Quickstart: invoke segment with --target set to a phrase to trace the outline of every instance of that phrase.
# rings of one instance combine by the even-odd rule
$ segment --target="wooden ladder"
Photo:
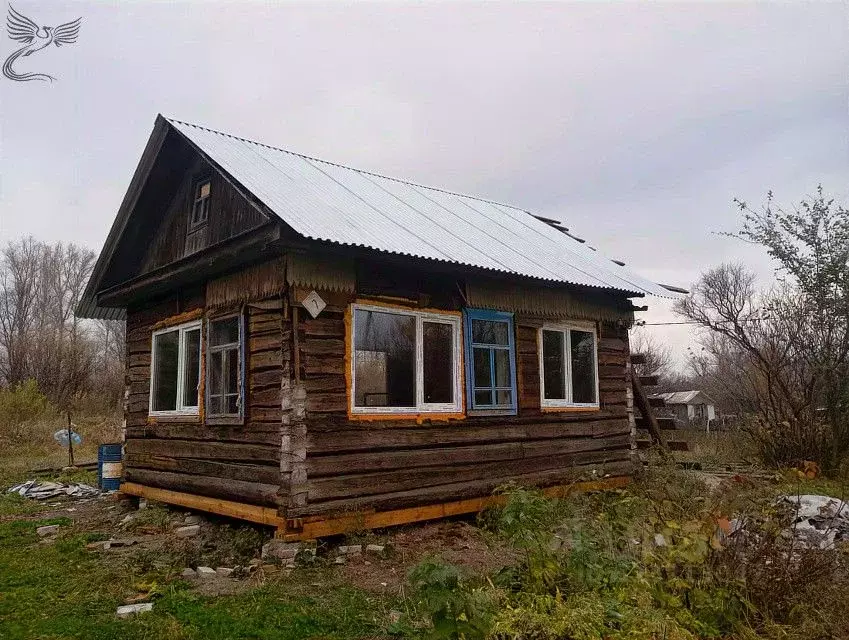
[[[663,435],[663,431],[677,429],[673,418],[655,416],[654,408],[667,406],[662,398],[650,398],[644,388],[654,386],[659,383],[656,375],[639,376],[633,365],[642,364],[644,360],[643,354],[631,354],[630,376],[632,385],[635,409],[639,412],[639,417],[635,417],[636,427],[640,430],[645,430],[648,434],[648,438],[637,438],[638,449],[646,449],[654,445],[658,446],[665,454],[671,451],[689,451],[688,442],[677,440],[669,440]]]

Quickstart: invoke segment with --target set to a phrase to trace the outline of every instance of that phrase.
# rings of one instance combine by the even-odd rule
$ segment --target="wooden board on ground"
[[[244,520],[277,528],[274,536],[289,541],[301,541],[341,534],[355,530],[381,528],[424,521],[477,512],[491,506],[502,504],[507,500],[505,495],[493,495],[445,503],[378,512],[358,512],[332,518],[283,519],[275,509],[157,488],[125,481],[120,488],[121,493],[215,514]],[[600,480],[553,486],[543,489],[544,494],[550,497],[563,497],[573,493],[609,490],[625,486],[633,480],[628,476],[614,476]]]

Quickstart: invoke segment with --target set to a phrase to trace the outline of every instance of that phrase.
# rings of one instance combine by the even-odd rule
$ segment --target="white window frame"
[[[198,416],[201,394],[199,389],[198,398],[198,405],[191,406],[182,404],[184,396],[185,378],[186,333],[195,329],[200,331],[199,337],[198,380],[202,381],[203,345],[202,324],[201,320],[197,320],[156,330],[152,333],[151,344],[150,386],[149,399],[149,415],[154,417],[177,416]],[[157,336],[178,331],[177,394],[176,410],[154,410],[156,358],[155,344]]]
[[[462,345],[461,316],[451,315],[357,303],[351,305],[350,369],[351,383],[349,406],[351,414],[406,414],[445,413],[461,413],[463,409],[462,366]],[[356,310],[411,316],[416,317],[416,342],[415,346],[416,372],[416,406],[404,407],[360,407],[355,405],[356,395]],[[423,322],[446,324],[453,328],[453,369],[454,403],[424,403],[423,348]]]
[[[599,408],[600,392],[598,370],[598,334],[595,324],[591,323],[571,322],[567,323],[546,324],[539,328],[537,338],[539,366],[540,390],[541,408]],[[570,330],[574,330],[591,333],[593,337],[594,349],[594,366],[596,401],[592,403],[577,403],[572,401],[573,392],[572,387],[571,336]],[[543,331],[557,331],[564,334],[563,347],[564,351],[565,383],[565,399],[546,399],[545,394],[545,378],[543,350]]]

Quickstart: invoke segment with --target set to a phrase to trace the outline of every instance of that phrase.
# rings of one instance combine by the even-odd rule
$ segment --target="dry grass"
[[[56,431],[64,427],[66,418],[58,414],[48,413],[35,419],[17,423],[13,429],[0,415],[0,487],[27,479],[31,469],[45,467],[55,467],[60,468],[68,464],[68,451],[54,440],[53,435]],[[117,416],[92,415],[73,419],[77,431],[83,439],[82,444],[74,447],[74,458],[77,463],[93,461],[97,459],[97,451],[100,444],[119,441],[121,436],[121,419]]]

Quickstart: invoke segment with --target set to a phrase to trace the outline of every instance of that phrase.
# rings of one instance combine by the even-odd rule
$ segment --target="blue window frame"
[[[515,414],[517,410],[517,393],[513,314],[489,310],[473,309],[466,309],[464,326],[466,359],[467,403],[469,410],[495,411],[507,414]]]

